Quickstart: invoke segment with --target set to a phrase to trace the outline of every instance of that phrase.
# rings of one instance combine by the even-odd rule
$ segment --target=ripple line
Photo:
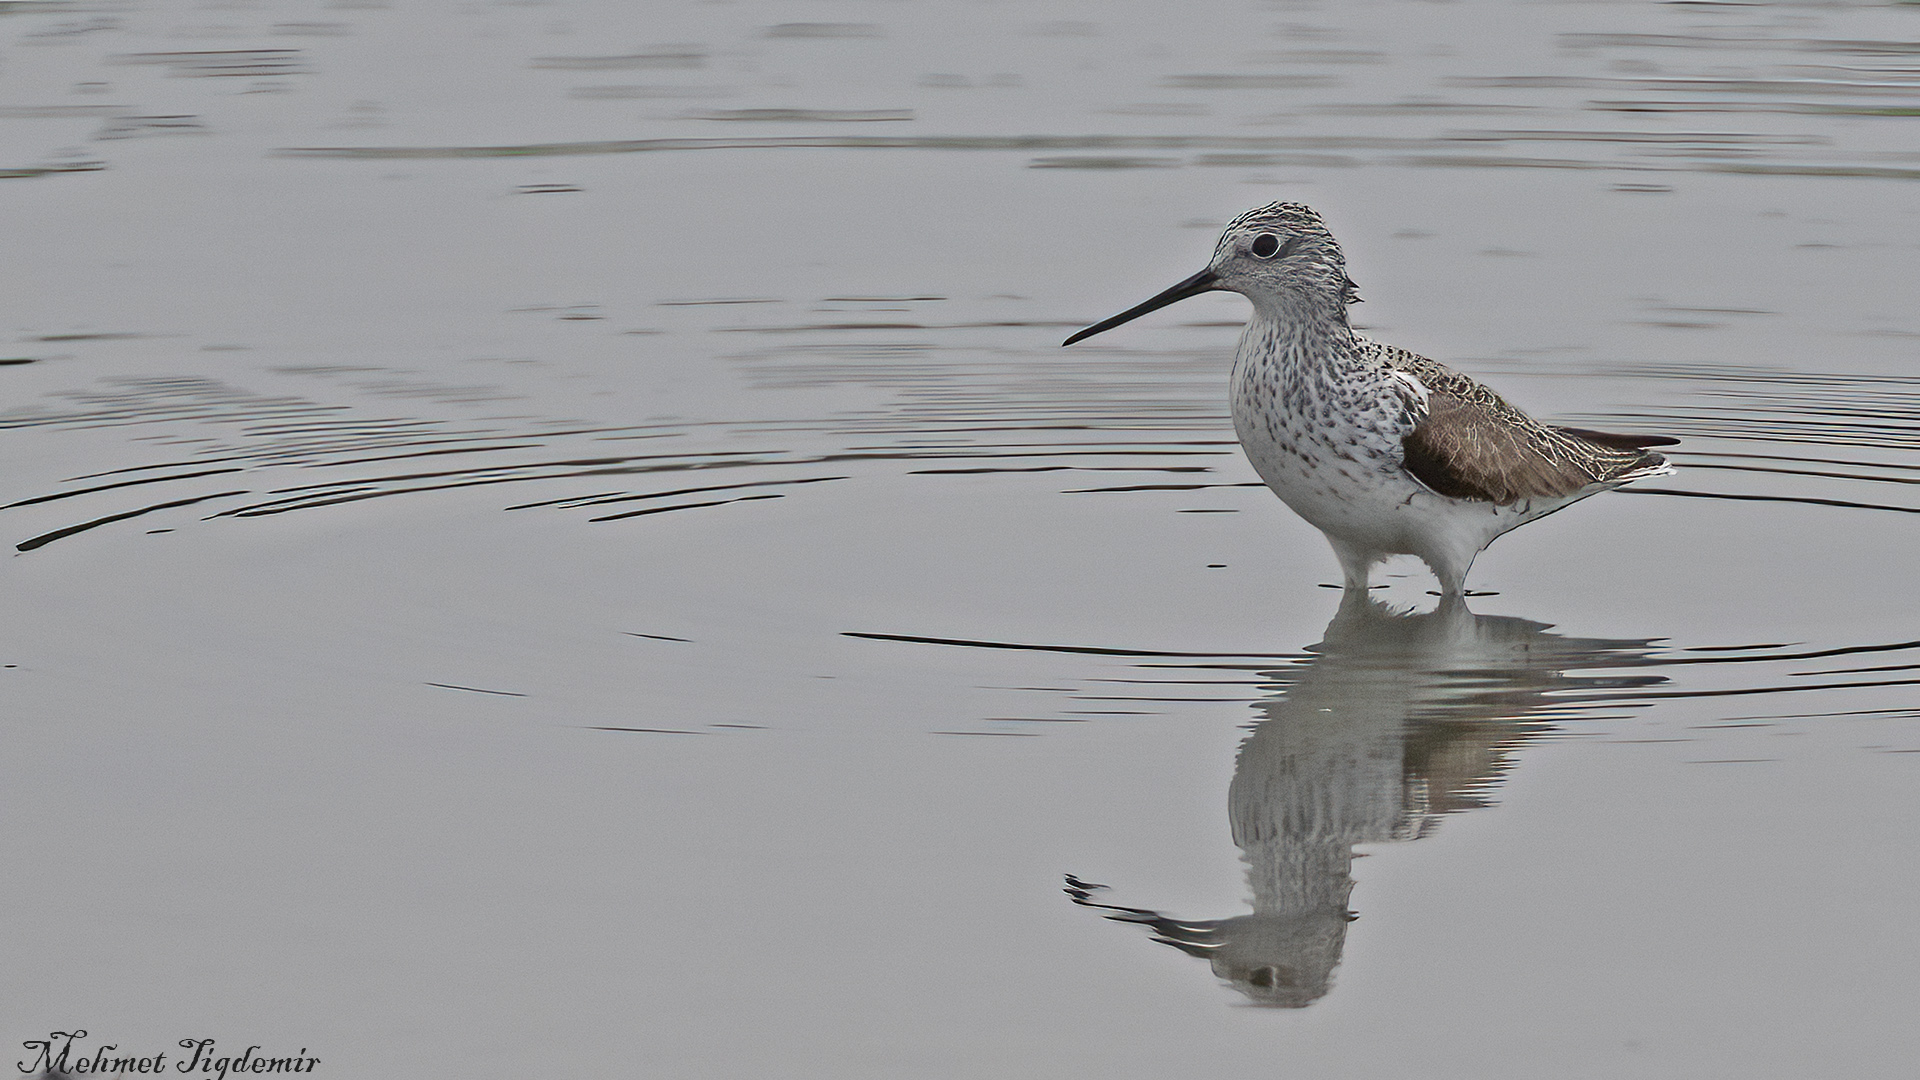
[[[24,553],[87,530],[161,510],[185,506],[221,498],[250,494],[249,490],[241,489],[161,503],[96,519],[45,533],[15,545],[17,550]]]
[[[1092,655],[1144,657],[1182,657],[1205,658],[1250,657],[1265,659],[1295,660],[1304,658],[1305,654],[1293,653],[1205,652],[1125,649],[1087,646],[1049,645],[1025,643],[1003,642],[870,632],[842,632],[842,636],[862,639],[973,648],[1064,653]]]

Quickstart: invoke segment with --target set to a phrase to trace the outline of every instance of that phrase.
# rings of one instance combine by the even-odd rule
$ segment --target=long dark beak
[[[1214,289],[1217,275],[1209,268],[1191,277],[1126,311],[1076,332],[1064,341],[1062,345],[1070,345],[1123,324],[1155,310]]]

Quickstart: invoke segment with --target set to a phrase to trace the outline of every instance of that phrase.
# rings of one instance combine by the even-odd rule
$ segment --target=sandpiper
[[[1366,591],[1372,566],[1393,554],[1418,555],[1438,577],[1443,597],[1460,598],[1471,563],[1496,537],[1598,492],[1672,470],[1665,457],[1646,448],[1678,442],[1666,437],[1616,434],[1541,424],[1475,381],[1428,358],[1371,340],[1351,329],[1346,309],[1359,299],[1338,244],[1316,212],[1302,203],[1279,202],[1247,212],[1228,224],[1208,268],[1119,315],[1083,329],[1064,341],[1067,346],[1185,298],[1216,290],[1242,293],[1254,304],[1238,347],[1231,378],[1231,411],[1239,440],[1259,476],[1290,508],[1325,534],[1343,568],[1345,589]]]

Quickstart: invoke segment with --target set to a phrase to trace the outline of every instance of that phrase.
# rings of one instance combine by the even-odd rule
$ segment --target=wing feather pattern
[[[1673,444],[1678,440],[1657,436],[1624,435],[1545,425],[1534,420],[1479,383],[1443,365],[1398,348],[1368,341],[1362,343],[1372,358],[1418,380],[1427,390],[1425,414],[1403,438],[1406,470],[1432,491],[1451,498],[1509,505],[1524,499],[1567,499],[1666,470],[1666,457],[1644,447]]]

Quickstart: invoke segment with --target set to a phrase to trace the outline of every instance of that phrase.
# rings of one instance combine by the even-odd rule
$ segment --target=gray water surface
[[[183,1038],[320,1057],[320,1076],[1905,1077],[1920,1046],[1920,866],[1920,577],[1915,574],[1920,432],[1920,5],[1462,2],[948,5],[815,0],[695,5],[63,2],[0,3],[0,536],[13,554],[0,577],[0,862],[0,1037],[15,1045],[84,1027],[78,1048],[173,1054]],[[1472,610],[1436,609],[1424,567],[1395,562],[1370,602],[1342,601],[1332,553],[1257,482],[1232,437],[1224,381],[1245,301],[1205,296],[1065,351],[1061,338],[1200,269],[1226,219],[1275,198],[1315,204],[1346,247],[1367,332],[1470,371],[1543,418],[1680,437],[1675,474],[1590,500],[1500,540],[1474,568]]]

